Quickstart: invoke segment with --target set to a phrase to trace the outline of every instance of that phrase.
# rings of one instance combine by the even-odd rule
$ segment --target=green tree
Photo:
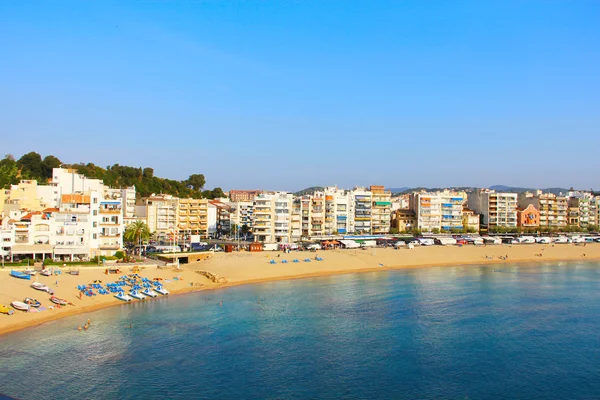
[[[18,167],[21,169],[21,176],[27,179],[34,179],[40,181],[44,180],[44,169],[43,162],[41,157],[39,153],[34,152],[30,152],[22,156],[17,162]]]
[[[47,180],[51,178],[52,178],[52,172],[53,168],[58,168],[61,166],[62,162],[56,157],[52,155],[48,155],[43,159],[42,164],[42,168],[44,176],[43,177]]]
[[[399,230],[396,228],[391,228],[390,230],[390,234],[397,235],[395,234],[399,234]]]
[[[127,227],[124,233],[124,237],[125,241],[136,244],[140,243],[140,241],[145,241],[151,237],[151,233],[147,225],[142,221],[137,221],[127,226]]]
[[[0,160],[0,188],[7,188],[11,184],[16,184],[18,180],[17,178],[18,172],[18,167],[16,162],[12,156],[8,155],[2,160]]]
[[[440,233],[440,229],[438,228],[433,228],[432,231],[433,234],[438,234]]]
[[[213,198],[221,198],[226,197],[224,192],[223,191],[220,187],[217,187],[213,189],[212,194]]]
[[[250,229],[247,224],[243,224],[245,225],[242,225],[241,229],[241,233],[244,234],[245,234],[249,233]]]
[[[205,178],[203,174],[193,174],[185,181],[186,185],[191,187],[195,190],[197,191],[201,190],[204,186],[206,182],[205,183]]]

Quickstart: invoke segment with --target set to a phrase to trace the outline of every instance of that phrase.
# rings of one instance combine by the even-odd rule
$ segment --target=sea
[[[351,274],[246,285],[127,304],[59,320],[0,337],[0,394],[19,399],[450,399],[600,399],[600,263],[564,263],[439,267]],[[75,329],[89,318],[93,321],[87,332]]]

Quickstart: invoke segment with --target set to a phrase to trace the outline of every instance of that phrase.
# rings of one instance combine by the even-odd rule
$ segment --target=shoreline
[[[510,257],[506,260],[496,258],[488,259],[455,260],[451,259],[440,261],[427,256],[423,259],[407,260],[403,263],[372,266],[360,266],[359,261],[372,255],[361,253],[351,255],[349,250],[343,250],[338,253],[343,262],[348,262],[347,257],[357,262],[352,266],[340,267],[314,262],[312,266],[318,268],[311,271],[296,272],[276,269],[274,274],[259,274],[255,277],[234,276],[227,283],[213,283],[195,273],[200,270],[227,270],[227,264],[234,264],[238,270],[244,261],[264,272],[265,258],[274,258],[278,253],[254,253],[229,255],[226,253],[212,259],[210,263],[205,261],[185,266],[180,271],[164,270],[163,275],[183,275],[187,277],[178,279],[179,287],[169,288],[172,297],[193,293],[239,286],[289,280],[307,279],[328,276],[387,271],[409,270],[420,268],[466,267],[505,264],[538,264],[550,262],[589,262],[600,261],[600,245],[587,247],[588,255],[575,255],[583,248],[578,248],[576,252],[572,251],[568,254],[551,257]],[[74,307],[63,308],[58,312],[45,311],[43,315],[16,311],[15,314],[21,316],[20,320],[10,321],[16,315],[8,316],[0,315],[0,336],[41,325],[67,317],[90,313],[106,308],[126,304],[110,295],[103,297],[101,301],[94,304],[78,304]],[[503,254],[509,252],[507,247],[497,246],[492,248],[487,248],[488,253],[502,249]],[[403,254],[405,250],[391,250],[376,249],[381,253],[400,252],[395,254]],[[333,251],[322,251],[322,257],[333,258]],[[374,262],[387,258],[385,253],[378,257],[372,253]],[[537,245],[529,245],[530,250],[536,246],[541,250],[546,250],[547,246]],[[436,248],[421,248],[421,252],[431,251],[435,252]],[[159,271],[149,267],[150,271],[157,275]],[[199,285],[196,281],[196,287],[190,279],[203,282]],[[6,274],[2,279],[15,279]],[[303,264],[295,266],[305,266],[309,263]]]

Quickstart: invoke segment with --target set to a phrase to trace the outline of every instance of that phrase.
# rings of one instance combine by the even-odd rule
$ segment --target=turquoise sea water
[[[22,399],[381,399],[600,399],[600,263],[564,264],[438,268],[344,275],[243,286],[115,307],[50,323],[0,338],[0,393]],[[84,333],[74,329],[91,316],[92,328]]]

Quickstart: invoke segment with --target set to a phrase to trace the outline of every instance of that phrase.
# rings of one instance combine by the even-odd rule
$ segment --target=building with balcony
[[[209,201],[205,199],[180,198],[177,205],[178,211],[176,214],[176,224],[178,235],[182,236],[193,235],[199,235],[204,238],[208,237],[209,233],[209,228],[208,209]]]
[[[536,190],[538,191],[521,193],[518,196],[518,207],[523,209],[531,205],[539,211],[539,226],[554,229],[559,229],[567,225],[567,219],[568,199],[562,196],[558,196],[553,193],[544,193],[540,190]]]
[[[517,228],[517,193],[508,193],[498,192],[488,189],[481,189],[468,194],[468,207],[481,215],[481,224],[488,229],[496,227],[502,227]]]
[[[291,218],[293,206],[293,194],[285,192],[264,192],[255,197],[253,205],[253,230],[255,241],[266,243],[290,243],[292,229]]]
[[[384,186],[370,186],[370,191],[372,195],[371,224],[371,234],[386,234],[390,232],[391,224],[391,209],[392,205],[391,198],[391,193],[389,190],[385,191]]]
[[[417,219],[417,228],[423,232],[444,231],[463,230],[463,206],[466,196],[464,192],[457,192],[446,190],[438,192],[416,192],[411,194],[409,198],[409,208],[414,211]]]
[[[349,228],[351,232],[355,232],[361,234],[371,234],[372,230],[372,203],[373,199],[371,191],[362,187],[357,187],[350,191],[349,200],[350,211],[349,214],[350,219],[349,224]]]
[[[178,224],[179,198],[165,194],[153,195],[139,200],[143,207],[138,207],[137,211],[140,215],[140,217],[145,218],[146,223],[151,233],[155,234],[159,240],[172,240],[178,235]]]

